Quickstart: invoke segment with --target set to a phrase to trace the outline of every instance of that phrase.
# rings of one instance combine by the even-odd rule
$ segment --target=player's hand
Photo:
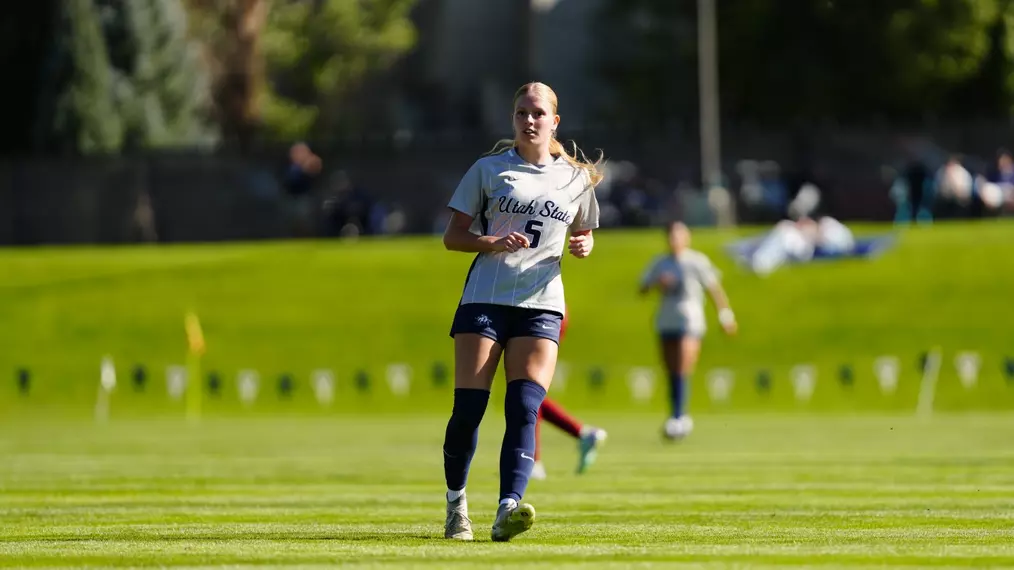
[[[665,272],[658,276],[658,282],[663,290],[669,290],[673,288],[678,284],[678,280],[677,276],[670,272]]]
[[[571,236],[569,239],[569,253],[578,258],[585,258],[589,256],[594,246],[594,237],[590,234],[582,234],[584,235]]]
[[[738,331],[738,324],[734,321],[729,323],[721,325],[726,335],[731,336],[735,336]]]
[[[719,321],[725,333],[730,336],[735,335],[738,329],[738,325],[734,313],[730,308],[726,307],[719,311]]]
[[[530,243],[527,236],[519,232],[512,232],[512,233],[493,242],[493,250],[496,252],[503,252],[512,253],[529,247]]]

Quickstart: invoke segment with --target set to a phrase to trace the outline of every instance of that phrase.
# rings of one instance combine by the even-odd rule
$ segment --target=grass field
[[[634,568],[667,567],[736,568],[799,567],[846,568],[1014,566],[1014,425],[1008,414],[938,415],[928,422],[893,416],[739,415],[700,417],[695,435],[679,445],[663,444],[657,436],[658,418],[625,414],[593,418],[610,429],[610,442],[589,474],[572,475],[575,452],[570,440],[552,431],[545,434],[549,480],[531,483],[527,497],[539,510],[535,528],[506,545],[488,541],[497,489],[496,469],[502,421],[490,406],[468,489],[477,543],[444,542],[440,446],[444,417],[217,420],[195,427],[172,421],[115,422],[102,426],[44,421],[0,425],[0,521],[0,567],[199,567],[204,566],[426,568],[514,567],[548,562],[555,568]]]
[[[308,382],[312,369],[332,368],[339,384],[334,410],[442,410],[446,404],[447,390],[433,388],[428,375],[435,363],[450,364],[451,344],[447,332],[471,256],[444,251],[436,237],[357,242],[316,242],[0,250],[0,413],[56,405],[87,415],[95,396],[100,358],[108,354],[115,358],[123,381],[137,363],[146,366],[152,385],[143,395],[122,386],[113,404],[114,414],[130,410],[174,410],[165,393],[164,368],[184,362],[183,314],[192,308],[202,317],[208,344],[203,371],[218,371],[224,382],[222,397],[207,402],[208,412],[245,411],[236,401],[235,377],[240,369],[258,369],[264,385],[258,411],[317,410]],[[757,230],[696,232],[695,244],[718,264],[742,326],[740,336],[730,340],[714,331],[707,339],[698,377],[717,366],[734,370],[737,380],[729,403],[712,405],[705,397],[694,403],[697,410],[913,409],[920,377],[916,364],[921,352],[938,345],[945,355],[937,402],[942,409],[1014,408],[1014,386],[1006,382],[1001,361],[1014,355],[1014,252],[1014,222],[941,225],[899,231],[898,245],[878,259],[787,268],[764,280],[738,269],[721,249],[731,238]],[[651,322],[656,301],[635,295],[639,273],[664,244],[661,231],[601,231],[594,256],[586,260],[565,259],[564,272],[573,325],[560,355],[572,372],[567,389],[556,395],[567,403],[589,409],[655,409],[663,402],[660,390],[650,402],[632,403],[625,376],[632,366],[659,368]],[[820,377],[812,400],[802,405],[794,400],[787,373],[797,363],[815,364]],[[896,354],[903,365],[898,392],[881,396],[871,369],[875,357]],[[388,363],[413,365],[417,374],[411,398],[392,398],[382,379]],[[982,353],[981,381],[974,391],[961,387],[951,361],[960,350]],[[34,377],[29,398],[17,397],[13,376],[18,367],[27,367]],[[298,386],[290,399],[280,400],[273,387],[282,373],[292,374]],[[772,373],[772,392],[761,395],[752,385],[761,368]],[[844,391],[836,379],[842,365],[853,367],[856,385]],[[373,387],[368,395],[356,389],[353,380],[359,369],[371,374]],[[594,367],[606,374],[603,390],[589,390],[587,378]],[[860,234],[894,231],[888,227],[859,227]]]
[[[762,280],[741,271],[721,252],[723,244],[752,230],[696,232],[696,245],[717,263],[740,319],[741,335],[731,340],[711,333],[691,395],[697,430],[681,445],[662,444],[658,434],[665,407],[661,385],[647,401],[632,401],[625,374],[632,366],[658,367],[650,321],[655,302],[635,295],[638,274],[663,244],[659,232],[600,232],[592,259],[564,263],[573,326],[560,354],[572,373],[552,393],[586,420],[609,429],[610,441],[590,474],[573,476],[574,443],[547,427],[544,434],[549,481],[532,483],[527,497],[539,511],[537,527],[508,546],[487,541],[497,493],[497,462],[503,419],[496,398],[487,413],[468,491],[478,543],[458,544],[441,540],[444,505],[440,447],[451,387],[430,382],[429,369],[452,358],[447,330],[470,257],[444,252],[435,238],[364,241],[0,250],[0,567],[508,567],[549,562],[555,567],[927,567],[1014,566],[1014,385],[1003,372],[1002,360],[1014,356],[1014,224],[985,222],[903,230],[895,248],[879,259],[791,267]],[[202,375],[217,370],[224,382],[220,396],[205,395],[202,421],[185,422],[182,403],[166,396],[164,367],[184,363],[183,314],[192,309],[201,316],[208,344]],[[918,355],[937,346],[944,354],[932,417],[917,417]],[[93,421],[100,358],[113,356],[120,376],[106,423]],[[882,394],[870,368],[875,357],[896,354],[902,366],[897,393]],[[816,365],[819,380],[811,401],[799,401],[787,375],[797,362]],[[702,385],[708,370],[730,368],[737,376],[729,401],[711,401]],[[307,383],[316,368],[332,368],[338,381],[333,406],[321,408]],[[975,350],[983,356],[979,382],[968,389],[960,384],[952,360],[960,350]],[[235,375],[241,369],[258,369],[264,382],[257,402],[245,408],[236,395]],[[407,362],[417,370],[410,393],[397,397],[383,381],[388,363]],[[133,390],[129,372],[141,363],[151,377],[145,391]],[[283,371],[297,380],[291,397],[280,397],[273,386]],[[30,391],[19,395],[13,373],[24,366],[33,374]],[[753,380],[761,369],[771,372],[771,391],[758,391]],[[854,385],[840,385],[836,372],[845,364],[854,370]],[[354,380],[358,370],[370,373],[370,389],[359,389]],[[605,373],[600,389],[586,381],[596,367]],[[869,226],[860,233],[882,233],[890,228]]]

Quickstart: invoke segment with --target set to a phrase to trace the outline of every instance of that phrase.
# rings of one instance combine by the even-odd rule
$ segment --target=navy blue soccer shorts
[[[667,330],[658,331],[659,338],[663,341],[679,341],[686,337],[695,338],[699,340],[703,338],[702,334],[690,332],[684,329],[671,329]]]
[[[510,338],[521,337],[530,337],[545,338],[559,344],[564,317],[559,312],[494,304],[476,303],[458,305],[449,334],[452,338],[457,334],[470,333],[479,334],[493,340],[505,348]]]

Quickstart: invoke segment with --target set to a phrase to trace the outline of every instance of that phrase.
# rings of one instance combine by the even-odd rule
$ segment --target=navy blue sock
[[[669,377],[670,379],[670,392],[672,417],[681,417],[685,412],[687,403],[689,388],[689,380],[686,375],[679,373],[671,373]]]
[[[469,466],[477,445],[479,427],[488,403],[490,392],[482,389],[456,389],[454,391],[454,402],[451,417],[447,425],[443,447],[445,479],[449,490],[463,490],[467,480]]]
[[[534,465],[534,457],[536,445],[536,426],[538,419],[538,412],[546,395],[546,390],[534,381],[523,379],[509,382],[506,391],[504,408],[506,424],[500,459],[500,500],[511,498],[519,502],[524,494]]]

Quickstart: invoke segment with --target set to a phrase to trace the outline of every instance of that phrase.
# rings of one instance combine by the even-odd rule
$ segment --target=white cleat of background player
[[[663,427],[663,433],[666,438],[673,441],[679,441],[686,437],[692,432],[694,424],[692,419],[689,415],[685,415],[678,418],[669,418],[665,423]]]

